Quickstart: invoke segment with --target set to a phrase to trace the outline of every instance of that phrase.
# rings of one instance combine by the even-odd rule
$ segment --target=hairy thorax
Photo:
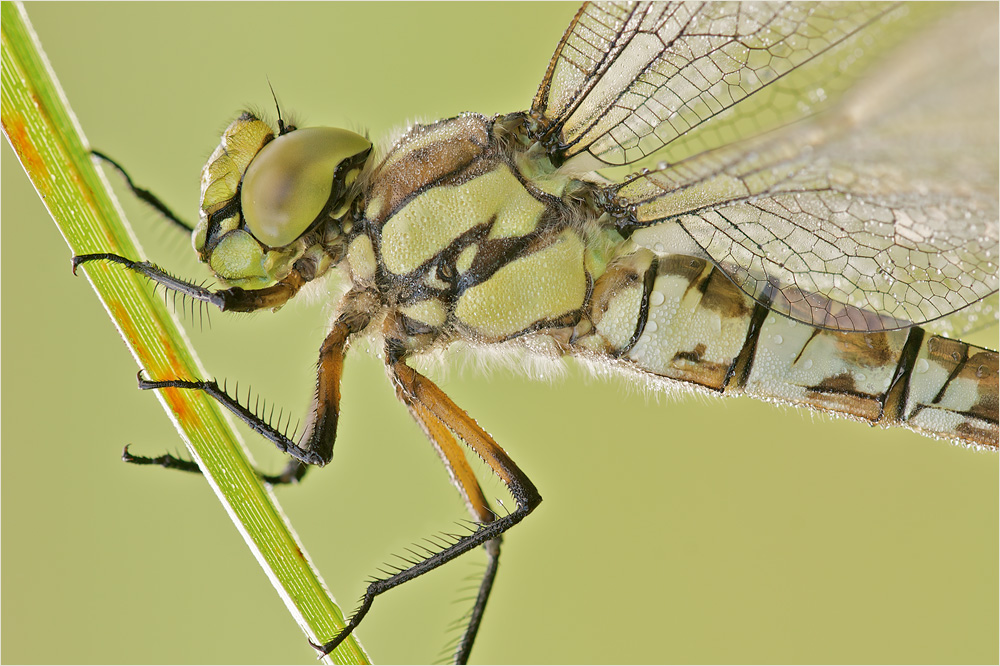
[[[444,338],[458,337],[477,342],[498,342],[534,332],[571,328],[581,322],[594,282],[606,262],[593,249],[608,245],[600,243],[593,208],[587,204],[588,184],[561,177],[523,131],[521,117],[490,118],[469,114],[427,125],[415,126],[393,146],[368,179],[358,233],[349,245],[348,262],[355,284],[368,284],[382,296],[385,306],[397,312],[408,333],[412,352]]]

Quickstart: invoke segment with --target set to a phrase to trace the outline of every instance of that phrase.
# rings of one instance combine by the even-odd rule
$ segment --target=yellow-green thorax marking
[[[347,256],[354,281],[369,282],[381,292],[387,306],[398,308],[417,332],[432,333],[430,340],[459,336],[481,342],[503,341],[536,331],[575,326],[582,318],[599,263],[590,258],[588,231],[598,213],[577,199],[587,191],[587,184],[564,177],[557,182],[527,175],[551,170],[528,155],[531,144],[520,130],[520,117],[492,118],[471,114],[412,129],[374,170],[367,185],[361,225],[369,240],[355,240]]]

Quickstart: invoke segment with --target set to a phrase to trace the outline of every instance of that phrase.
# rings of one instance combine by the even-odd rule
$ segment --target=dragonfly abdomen
[[[962,443],[997,448],[998,431],[998,353],[958,341],[927,334],[921,327],[889,331],[867,332],[843,332],[816,328],[772,313],[765,320],[757,340],[756,356],[744,390],[750,396],[802,405],[861,419],[874,425],[907,427],[926,435],[954,440]]]
[[[928,334],[920,326],[891,331],[851,332],[822,329],[773,313],[747,296],[706,259],[677,255],[658,256],[644,249],[615,262],[596,284],[589,306],[593,330],[576,341],[582,348],[611,356],[640,371],[730,395],[743,394],[769,401],[804,406],[884,426],[905,426],[923,434],[996,449],[998,445],[998,355],[993,351]]]

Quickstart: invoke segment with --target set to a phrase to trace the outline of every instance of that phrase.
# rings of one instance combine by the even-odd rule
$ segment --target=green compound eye
[[[371,143],[363,136],[338,128],[304,128],[281,136],[266,144],[254,158],[247,169],[241,186],[241,204],[247,230],[264,245],[275,248],[290,244],[303,234],[323,211],[334,195],[342,196],[343,183],[335,183],[336,178],[344,178],[348,170],[338,173],[338,168],[344,161],[355,162],[352,158],[361,158],[371,150]]]

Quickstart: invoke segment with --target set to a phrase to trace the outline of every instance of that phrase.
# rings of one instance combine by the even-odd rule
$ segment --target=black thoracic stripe
[[[424,273],[432,269],[437,271],[440,277],[441,273],[452,273],[452,282],[458,278],[456,263],[459,255],[466,249],[471,246],[485,241],[492,229],[497,219],[495,214],[487,222],[472,227],[455,238],[446,248],[430,259],[416,271],[422,279]]]
[[[417,198],[428,191],[441,187],[454,187],[462,185],[488,173],[494,169],[496,165],[491,150],[478,155],[471,161],[443,174],[438,178],[415,189],[399,200],[396,206],[383,214],[383,219],[379,228],[383,227],[400,211]],[[414,154],[420,151],[414,150]]]
[[[478,250],[468,271],[457,279],[455,295],[460,295],[467,289],[487,281],[498,271],[517,259],[546,248],[557,240],[560,234],[566,227],[559,223],[558,217],[553,214],[552,209],[548,208],[543,213],[534,230],[522,236],[503,238],[486,239],[479,243]]]
[[[399,297],[400,304],[415,302],[431,297],[453,302],[467,289],[487,281],[498,271],[513,261],[526,255],[543,249],[557,239],[561,228],[547,227],[543,219],[535,230],[523,236],[491,239],[486,238],[496,221],[494,216],[489,222],[472,227],[450,242],[446,248],[429,259],[417,269],[403,276],[386,274],[379,257],[379,278],[388,290],[393,285],[405,286]],[[479,246],[469,271],[455,277],[447,288],[434,288],[425,284],[424,279],[431,271],[436,271],[443,261],[452,266],[463,249],[475,244]]]
[[[575,310],[554,319],[549,319],[537,320],[523,329],[502,338],[498,341],[503,342],[517,339],[538,331],[543,331],[549,329],[556,329],[571,328],[577,325],[580,321],[582,317],[582,310]]]
[[[469,270],[457,280],[457,292],[461,293],[469,288],[487,281],[499,270],[518,258],[523,257],[528,250],[540,237],[539,233],[534,232],[528,235],[517,237],[487,239],[481,242]]]
[[[886,421],[891,424],[903,421],[909,396],[910,381],[915,363],[925,336],[924,330],[920,327],[912,327],[909,331],[888,389],[881,400],[882,414],[878,422]]]
[[[639,339],[647,323],[649,311],[649,300],[657,275],[659,259],[655,256],[652,260],[645,273],[643,283],[643,294],[642,294],[637,323],[633,333],[627,344],[620,350],[611,355],[615,357],[620,357],[627,353],[632,349]]]
[[[387,291],[402,286],[398,296],[399,304],[403,305],[432,298],[440,299],[451,303],[460,291],[455,280],[448,281],[448,286],[444,288],[431,287],[425,283],[426,276],[432,272],[441,272],[442,264],[447,264],[449,270],[454,268],[458,256],[464,249],[481,241],[489,234],[495,221],[495,217],[487,222],[470,228],[451,241],[445,249],[433,256],[412,272],[401,276],[391,275],[386,271],[379,255],[377,280],[383,290]]]
[[[487,144],[477,144],[483,149],[467,162],[463,162],[451,170],[441,173],[437,178],[414,189],[401,198],[392,209],[384,212],[378,228],[382,227],[408,204],[426,192],[439,187],[456,186],[464,184],[495,169],[497,164],[506,163],[499,160],[498,142],[493,132],[493,121],[489,121],[487,130]],[[432,162],[437,148],[434,144],[418,148],[412,149],[399,161],[410,163],[419,162],[421,157]],[[442,120],[422,127],[421,135],[426,134],[431,128],[456,119],[457,117]],[[365,200],[365,207],[370,203]]]
[[[756,355],[759,336],[764,322],[771,310],[766,306],[755,301],[746,337],[742,348],[730,367],[723,382],[721,392],[725,392],[735,388],[741,389],[745,387],[751,372]]]

